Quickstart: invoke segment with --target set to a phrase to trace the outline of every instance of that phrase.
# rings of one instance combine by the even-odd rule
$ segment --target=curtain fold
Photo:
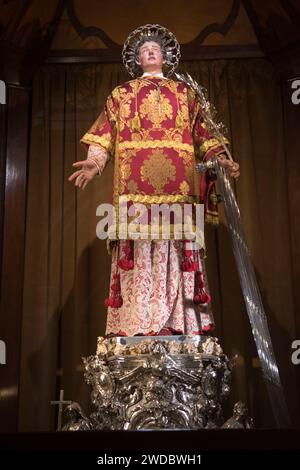
[[[77,190],[66,180],[72,171],[72,162],[85,158],[85,152],[78,141],[98,115],[107,96],[114,87],[129,79],[121,65],[90,65],[44,66],[34,79],[29,170],[23,312],[22,354],[19,427],[21,431],[42,431],[55,429],[55,411],[49,400],[57,399],[60,387],[65,390],[65,399],[79,401],[87,411],[89,390],[83,383],[82,364],[81,357],[95,353],[97,336],[104,334],[106,312],[103,303],[108,291],[111,260],[106,251],[106,242],[96,239],[96,209],[99,204],[111,201],[112,181],[112,163],[109,164],[101,178],[97,178],[83,191]],[[181,64],[181,71],[187,71],[207,88],[209,96],[227,127],[233,154],[241,166],[241,177],[234,185],[246,234],[268,318],[275,349],[289,401],[293,405],[297,399],[293,391],[294,377],[289,355],[291,342],[295,335],[295,312],[293,302],[290,240],[281,101],[281,92],[272,66],[262,59],[207,61]],[[225,352],[230,356],[238,355],[234,376],[232,397],[227,407],[240,399],[246,402],[258,425],[268,426],[273,424],[257,362],[255,348],[240,288],[222,209],[219,228],[207,227],[207,260],[217,335]]]

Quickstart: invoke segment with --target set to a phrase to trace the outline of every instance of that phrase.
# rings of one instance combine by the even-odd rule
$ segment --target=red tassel
[[[207,304],[211,301],[211,297],[210,295],[206,293],[205,288],[203,276],[203,272],[197,271],[195,275],[195,294],[193,300],[196,305],[203,304]]]
[[[209,325],[203,327],[202,330],[204,332],[209,332],[213,330],[213,324],[209,324]]]
[[[117,263],[120,268],[126,271],[131,270],[132,270],[134,266],[134,262],[132,258],[131,240],[127,240],[124,249],[124,254],[125,256],[121,259],[119,259]]]
[[[113,282],[110,287],[111,291],[111,295],[107,299],[106,298],[104,303],[106,307],[119,308],[123,305],[123,299],[121,293],[121,288],[120,275],[118,271],[118,266],[116,272],[113,276]],[[119,259],[119,251],[120,247],[118,243],[117,248],[117,256]]]
[[[107,307],[116,308],[120,308],[123,304],[123,300],[121,297],[116,299],[112,298],[109,298],[105,299],[105,306]]]
[[[187,241],[185,241],[184,257],[184,261],[181,264],[181,270],[184,272],[194,272],[198,270],[198,262],[192,260],[192,250],[188,250],[187,247]]]
[[[206,304],[210,302],[211,301],[211,297],[203,290],[200,293],[195,295],[193,299],[194,303],[197,305],[202,304]]]
[[[111,286],[112,295],[106,299],[105,300],[105,305],[106,307],[119,308],[123,305],[123,300],[121,294],[120,277],[119,273],[117,273],[113,275],[114,281]]]

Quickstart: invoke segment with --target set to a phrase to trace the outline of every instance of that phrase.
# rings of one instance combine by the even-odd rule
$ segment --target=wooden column
[[[5,116],[5,121],[1,124],[7,131],[5,144],[2,148],[2,159],[5,158],[5,173],[3,179],[4,187],[1,192],[5,194],[3,207],[3,238],[2,242],[0,316],[0,339],[6,343],[6,365],[0,365],[0,432],[12,432],[17,430],[20,357],[21,345],[23,280],[24,258],[26,206],[27,158],[28,148],[30,89],[10,85],[7,90],[7,100]]]

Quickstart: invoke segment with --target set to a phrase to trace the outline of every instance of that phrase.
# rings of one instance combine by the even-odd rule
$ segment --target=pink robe
[[[182,258],[183,240],[163,240],[159,241],[138,240],[134,241],[134,269],[127,271],[119,270],[121,278],[121,292],[124,304],[118,308],[108,308],[106,330],[106,335],[131,336],[137,335],[178,334],[199,334],[210,331],[213,327],[213,318],[210,304],[202,305],[195,305],[193,301],[195,287],[194,283],[195,277],[194,272],[182,272],[180,265]],[[89,145],[88,158],[94,160],[101,174],[110,155],[96,145]],[[112,255],[112,262],[110,288],[113,282],[113,276],[117,271],[117,250],[115,246]],[[201,260],[201,269],[203,273],[207,292],[208,288],[204,261]],[[124,250],[125,241],[120,241],[120,253]]]

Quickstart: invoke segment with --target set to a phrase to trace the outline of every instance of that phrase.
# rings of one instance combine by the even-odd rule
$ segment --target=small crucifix
[[[62,423],[62,418],[63,406],[66,405],[70,404],[73,402],[64,400],[64,390],[61,389],[60,391],[59,400],[55,401],[50,401],[51,405],[58,405],[58,414],[57,431],[61,431]]]

